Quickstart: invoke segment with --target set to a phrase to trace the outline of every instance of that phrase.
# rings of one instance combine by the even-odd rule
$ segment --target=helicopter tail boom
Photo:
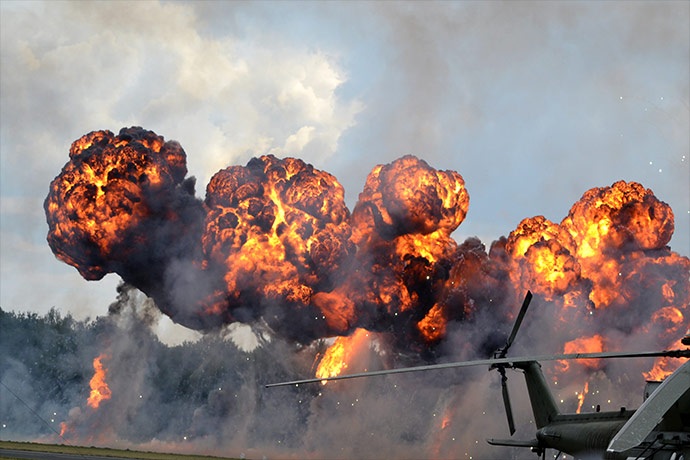
[[[538,429],[552,422],[559,413],[556,403],[541,370],[541,365],[536,361],[527,361],[527,362],[514,363],[514,367],[523,370],[530,400],[533,411],[535,423]]]

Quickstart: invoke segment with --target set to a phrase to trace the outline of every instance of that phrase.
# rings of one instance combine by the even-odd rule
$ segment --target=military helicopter
[[[541,370],[540,362],[557,360],[604,359],[652,357],[690,358],[690,350],[671,350],[640,352],[613,352],[560,354],[525,357],[507,357],[508,351],[514,340],[533,295],[528,291],[510,334],[504,346],[495,351],[493,357],[489,359],[437,364],[367,372],[324,378],[315,378],[268,384],[267,388],[273,387],[405,373],[474,366],[488,365],[490,370],[497,370],[501,377],[502,393],[510,435],[515,433],[515,425],[508,391],[506,369],[523,371],[537,430],[532,440],[486,439],[490,445],[528,448],[545,460],[547,448],[558,451],[557,457],[564,453],[577,458],[622,460],[635,459],[666,460],[690,460],[690,361],[686,362],[662,382],[648,382],[645,391],[645,400],[637,410],[626,410],[577,414],[566,414],[560,412]],[[683,344],[690,345],[690,329],[682,340]]]

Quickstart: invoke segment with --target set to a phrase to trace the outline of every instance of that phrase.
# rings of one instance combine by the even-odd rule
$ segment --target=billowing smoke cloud
[[[455,243],[450,236],[466,216],[469,200],[462,177],[454,171],[437,171],[411,155],[373,170],[352,216],[344,203],[344,190],[334,177],[299,160],[265,156],[218,172],[209,182],[204,204],[193,198],[193,179],[186,179],[185,153],[179,145],[140,128],[128,128],[116,136],[107,131],[92,132],[72,144],[71,160],[53,182],[44,206],[48,217],[50,246],[60,259],[76,267],[86,279],[97,279],[112,271],[153,298],[164,313],[188,327],[206,329],[235,321],[254,322],[261,320],[281,336],[306,344],[319,337],[347,334],[356,327],[392,333],[394,344],[417,349],[441,337],[424,337],[415,325],[427,315],[441,284],[453,265]]]
[[[489,378],[476,372],[446,373],[442,379],[425,375],[383,379],[323,388],[259,391],[259,384],[312,373],[326,349],[319,339],[365,329],[350,338],[357,350],[346,363],[350,370],[484,357],[501,344],[527,288],[535,293],[532,311],[514,347],[514,353],[660,348],[672,346],[685,329],[690,293],[690,261],[667,247],[673,232],[673,214],[669,206],[639,184],[622,182],[586,192],[559,225],[540,216],[526,219],[510,234],[487,247],[475,237],[458,244],[450,236],[466,217],[470,199],[461,175],[452,171],[439,171],[411,155],[373,169],[352,213],[344,206],[342,187],[333,176],[296,159],[265,156],[221,171],[210,180],[204,203],[194,198],[193,179],[184,179],[185,155],[181,147],[141,128],[128,128],[116,136],[106,131],[88,134],[72,146],[69,163],[53,182],[45,206],[50,229],[48,239],[58,258],[76,267],[86,279],[96,279],[111,271],[152,298],[160,310],[179,323],[209,332],[204,340],[222,336],[223,326],[236,321],[249,323],[263,339],[259,351],[279,364],[279,372],[235,369],[239,381],[231,384],[244,389],[242,406],[211,390],[195,403],[194,417],[146,436],[117,436],[134,442],[177,441],[186,432],[201,445],[260,446],[283,457],[296,453],[318,457],[371,457],[385,437],[386,457],[457,457],[458,445],[474,452],[486,452],[482,439],[504,420]],[[674,363],[612,363],[570,363],[567,378],[594,391],[618,393],[621,385],[636,393],[643,371],[656,378],[671,370]],[[561,381],[566,364],[545,370],[550,381]],[[572,387],[561,384],[558,398],[573,406]],[[112,366],[118,368],[123,353],[111,346]],[[146,328],[146,322],[133,317],[123,328]],[[532,437],[527,419],[519,421],[523,437]],[[141,374],[141,381],[156,386],[156,377]],[[209,347],[209,359],[225,359]],[[529,409],[520,401],[518,411],[528,417]],[[248,415],[244,423],[236,419],[238,410]],[[240,431],[229,437],[225,423]],[[157,398],[176,398],[164,389]]]

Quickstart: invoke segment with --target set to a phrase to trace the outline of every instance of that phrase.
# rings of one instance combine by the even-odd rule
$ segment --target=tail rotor
[[[508,364],[493,364],[490,369],[497,369],[501,376],[502,395],[510,434],[512,436],[515,431],[515,425],[509,393],[507,385],[506,367],[512,367]],[[508,351],[514,340],[532,298],[532,293],[528,290],[511,332],[506,341],[505,345],[494,352],[494,358],[501,359],[506,357]]]

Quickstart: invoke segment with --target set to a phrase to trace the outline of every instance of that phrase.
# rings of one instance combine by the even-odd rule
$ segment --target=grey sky
[[[97,282],[83,281],[75,269],[55,260],[45,240],[47,230],[42,205],[50,183],[67,160],[70,143],[88,131],[138,125],[181,143],[187,153],[189,173],[197,177],[197,196],[202,197],[209,178],[219,169],[268,152],[281,156],[297,156],[335,175],[346,188],[347,205],[352,208],[372,166],[414,153],[438,169],[454,169],[464,176],[470,196],[469,215],[454,235],[457,241],[477,235],[487,244],[513,230],[523,218],[541,214],[558,223],[587,189],[623,180],[640,182],[673,208],[677,227],[670,247],[682,255],[690,255],[690,4],[686,2],[444,2],[440,3],[142,2],[1,2],[0,9],[1,78],[0,177],[0,307],[42,313],[54,306],[80,317],[104,314],[115,295],[116,275]]]

